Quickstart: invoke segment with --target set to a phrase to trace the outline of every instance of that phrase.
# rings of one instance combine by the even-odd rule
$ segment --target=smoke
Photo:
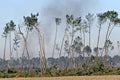
[[[58,32],[57,43],[60,43],[64,32],[65,26],[65,18],[66,14],[74,15],[75,17],[77,16],[81,16],[81,17],[85,15],[90,12],[92,8],[94,8],[96,3],[98,3],[97,0],[51,0],[51,2],[43,7],[43,8],[40,12],[40,16],[41,24],[42,28],[41,26],[44,35],[46,46],[46,51],[50,53],[49,54],[48,56],[51,56],[51,54],[50,54],[52,50],[53,46],[54,37],[55,33],[55,18],[58,17],[62,19],[61,24],[59,27]]]
[[[58,17],[62,19],[61,23],[58,28],[57,43],[59,47],[61,45],[61,41],[64,33],[65,25],[65,18],[66,14],[74,15],[76,17],[81,16],[81,17],[85,15],[86,15],[93,7],[94,9],[93,4],[95,4],[98,2],[95,0],[50,0],[52,1],[45,5],[44,5],[41,11],[40,12],[40,19],[39,17],[40,23],[40,28],[43,35],[44,33],[45,47],[46,55],[47,57],[51,57],[52,53],[54,38],[55,34],[55,30],[56,26],[55,23],[55,18]],[[30,35],[28,41],[28,47],[31,58],[32,57],[38,56],[39,45],[38,44],[38,38],[36,34],[37,34],[36,31],[32,31],[29,35]],[[56,58],[58,55],[56,50],[55,55]],[[32,38],[31,36],[32,34]]]
[[[71,14],[69,15],[73,14],[75,17],[80,16],[81,16],[81,17],[85,15],[89,12],[91,12],[93,8],[97,5],[98,5],[99,2],[96,0],[48,0],[48,4],[47,2],[46,5],[43,6],[39,13],[40,13],[40,19],[39,17],[40,23],[40,30],[41,28],[43,35],[44,33],[45,46],[46,52],[47,57],[51,57],[52,47],[53,49],[53,44],[55,33],[55,17],[58,17],[62,19],[61,24],[59,27],[58,32],[57,39],[57,43],[59,43],[59,45],[60,45],[62,37],[63,37],[63,35],[65,27],[65,18],[66,14]],[[30,52],[32,57],[38,55],[38,51],[39,47],[38,43],[38,39],[36,35],[36,31],[34,34],[34,30],[30,35],[28,41],[28,46],[29,52]],[[22,49],[22,47],[19,52],[21,53]],[[3,51],[3,46],[1,46],[2,48],[2,53]],[[9,53],[9,50],[6,50],[8,51],[5,53]],[[10,48],[7,47],[7,49],[8,49]],[[3,44],[4,43],[0,44],[3,45]],[[20,53],[19,55],[21,55]],[[8,54],[7,56],[9,56]],[[23,44],[22,45],[23,47]]]

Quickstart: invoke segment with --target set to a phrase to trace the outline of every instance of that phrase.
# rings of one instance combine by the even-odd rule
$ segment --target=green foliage
[[[64,49],[69,55],[69,43],[67,39],[64,44]]]
[[[104,70],[104,66],[103,62],[99,61],[101,62],[96,62],[92,67],[93,71],[95,72],[99,72],[99,71],[103,72]]]
[[[8,74],[8,78],[14,78],[18,75],[15,73],[11,73],[13,74]]]
[[[28,71],[23,71],[15,73],[8,73],[8,74],[4,72],[5,73],[0,72],[0,78],[9,77],[7,78],[20,77],[40,77],[38,76],[45,77],[51,77],[66,76],[76,76],[91,75],[111,75],[115,74],[120,75],[120,68],[109,67],[107,68],[104,67],[103,62],[97,62],[99,63],[95,63],[94,65],[88,67],[88,65],[86,64],[83,65],[86,66],[87,66],[87,67],[83,69],[79,68],[78,69],[76,68],[70,69],[66,70],[68,69],[55,70],[51,70],[51,68],[47,68],[45,72],[43,72],[41,76],[40,71],[39,73],[37,69],[37,71],[35,70],[33,70],[33,71],[29,73]]]
[[[9,27],[9,31],[14,31],[15,30],[15,26],[16,26],[14,22],[11,20],[10,22],[5,25],[8,27]]]
[[[48,75],[45,76],[52,76],[52,72],[51,74],[52,68],[46,68],[46,72],[44,72]]]
[[[80,54],[81,52],[81,48],[83,45],[81,38],[78,36],[77,36],[74,41],[72,47],[74,51]]]
[[[93,21],[94,19],[94,14],[88,13],[86,16],[86,18],[90,25]]]
[[[98,21],[99,25],[100,25],[106,22],[105,14],[104,16],[101,12],[100,14],[97,14]]]
[[[17,32],[14,33],[15,37],[13,40],[14,41],[13,45],[14,43],[14,49],[16,52],[17,48],[21,47],[19,45],[21,37],[20,39],[20,35],[17,34]]]
[[[101,24],[107,21],[108,20],[114,24],[114,25],[119,24],[120,24],[120,19],[118,17],[118,13],[115,11],[107,11],[107,12],[99,14],[97,16],[100,23]]]
[[[27,71],[20,71],[22,72],[18,73],[19,77],[29,77],[29,72]]]
[[[73,20],[74,16],[73,18],[73,15],[66,15],[66,20],[67,24],[72,24]]]
[[[120,75],[120,68],[117,68],[117,74]]]
[[[33,25],[34,27],[35,25],[38,21],[38,18],[39,14],[38,13],[36,14],[32,14],[31,12],[31,16],[24,17],[26,16],[22,17],[24,18],[24,22],[26,26],[27,25],[28,30],[32,30],[33,29]]]
[[[3,73],[5,72],[5,70],[1,68],[0,67],[0,72]]]
[[[55,18],[56,25],[59,25],[61,22],[61,18]]]
[[[58,71],[60,77],[61,76],[65,76],[67,72],[67,70],[65,69],[61,70]]]
[[[84,70],[87,70],[88,66],[85,62],[84,64],[83,62],[82,67]]]
[[[84,52],[88,54],[88,57],[92,51],[90,47],[88,45],[84,47]]]
[[[84,63],[82,67],[83,67],[83,70],[81,74],[84,75],[91,75],[98,74],[98,75],[103,73],[104,71],[104,66],[103,62],[99,61],[101,62],[97,62],[92,65],[88,67],[88,65]]]
[[[114,49],[113,42],[109,41],[111,40],[106,40],[105,45],[105,46],[108,52],[109,51],[110,51]]]
[[[95,58],[93,55],[91,55],[90,60],[92,62],[94,62]]]
[[[81,17],[79,17],[75,19],[73,23],[74,23],[75,26],[80,26],[81,25],[81,21],[82,21]]]
[[[82,73],[80,69],[77,69],[73,68],[75,69],[69,69],[67,72],[69,77],[70,76],[75,76],[82,75]]]
[[[6,69],[0,69],[0,78],[7,78],[8,76],[8,70]]]
[[[10,73],[16,73],[17,71],[13,68],[9,68],[8,71],[8,73],[12,74]]]
[[[5,26],[4,31],[2,36],[6,38],[9,32],[9,27],[7,26]]]
[[[5,74],[1,72],[0,73],[0,78],[5,78]]]
[[[118,17],[118,13],[115,11],[108,11],[106,12],[102,15],[106,16],[104,17],[110,20],[112,22],[114,22],[117,17]]]
[[[6,26],[4,27],[4,31],[2,36],[4,37],[8,37],[6,36],[10,33],[8,32],[11,32],[15,30],[15,26],[16,26],[14,22],[11,20],[10,22],[6,23]]]

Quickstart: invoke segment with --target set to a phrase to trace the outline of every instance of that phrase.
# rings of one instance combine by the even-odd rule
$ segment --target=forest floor
[[[120,80],[120,76],[118,75],[109,75],[105,76],[69,76],[65,77],[67,76],[61,77],[48,77],[34,78],[1,78],[0,80]]]

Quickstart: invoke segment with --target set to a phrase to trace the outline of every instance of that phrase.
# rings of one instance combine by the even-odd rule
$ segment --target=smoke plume
[[[95,4],[98,2],[95,0],[51,0],[51,2],[43,7],[43,8],[40,12],[40,18],[41,22],[42,30],[45,36],[46,50],[48,52],[48,56],[52,57],[51,56],[51,52],[52,52],[54,37],[55,33],[55,18],[58,17],[62,19],[61,24],[59,27],[58,32],[57,43],[60,43],[62,37],[64,32],[65,24],[65,15],[68,14],[76,16],[74,17],[78,16],[81,16],[82,18],[82,16],[87,14],[91,9],[95,7]]]

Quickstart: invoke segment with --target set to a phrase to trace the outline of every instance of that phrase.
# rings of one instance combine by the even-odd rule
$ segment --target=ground
[[[9,78],[3,79],[1,78],[0,80],[120,80],[120,76],[118,75],[116,75],[112,76],[114,75],[110,75],[108,76],[76,76],[62,77],[49,77],[35,78],[11,78],[7,79]]]

